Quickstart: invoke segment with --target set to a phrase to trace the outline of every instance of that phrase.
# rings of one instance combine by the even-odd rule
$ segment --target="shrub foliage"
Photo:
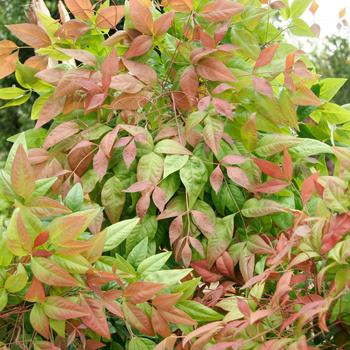
[[[53,19],[42,0],[33,1],[28,23],[8,25],[8,29],[24,43],[23,49],[6,39],[0,42],[0,76],[4,77],[14,72],[19,85],[1,89],[2,108],[20,105],[34,95],[31,116],[37,126],[11,138],[13,145],[0,178],[2,233],[0,243],[0,338],[4,348],[48,350],[109,348],[134,350],[207,349],[286,349],[345,348],[349,338],[350,312],[349,276],[350,224],[348,188],[350,177],[349,123],[350,111],[330,101],[344,83],[343,79],[320,79],[305,54],[285,41],[283,33],[306,36],[314,34],[300,17],[312,1],[224,0],[128,0],[123,5],[100,1],[96,5],[87,0],[66,0],[58,3],[60,20]],[[18,62],[18,51],[32,49],[33,55],[24,62]]]

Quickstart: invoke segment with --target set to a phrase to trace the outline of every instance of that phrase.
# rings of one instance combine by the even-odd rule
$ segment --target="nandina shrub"
[[[58,2],[60,20],[52,19],[42,0],[33,1],[28,23],[8,25],[8,29],[24,43],[23,49],[7,39],[0,42],[0,77],[15,73],[18,85],[0,90],[3,108],[22,104],[34,95],[31,118],[36,120],[36,128],[10,138],[13,145],[0,176],[2,234],[0,244],[0,338],[4,349],[130,349],[212,349],[282,349],[345,348],[349,345],[350,315],[349,273],[350,225],[348,189],[350,176],[349,124],[350,110],[330,102],[346,80],[320,78],[304,53],[286,42],[282,34],[312,36],[313,32],[300,17],[307,8],[314,14],[318,5],[310,0],[279,1],[259,0],[167,0],[163,1],[131,0],[120,6],[108,1],[68,0]],[[24,62],[18,62],[18,51],[33,48],[34,55]]]

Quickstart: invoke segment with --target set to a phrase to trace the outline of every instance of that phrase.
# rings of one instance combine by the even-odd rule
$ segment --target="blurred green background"
[[[334,35],[328,37],[319,44],[319,48],[314,50],[310,56],[317,68],[318,73],[324,77],[350,78],[350,40],[342,36]],[[0,109],[0,157],[5,154],[11,143],[6,141],[8,137],[31,127],[34,123],[30,119],[30,113],[31,107],[34,97],[26,103],[18,107],[13,107],[9,109]],[[21,23],[26,21],[30,0],[0,0],[0,40],[5,39],[9,39],[14,41],[21,45],[9,32],[6,28],[4,24]],[[341,105],[350,102],[350,81],[348,81],[335,97],[334,101]],[[45,0],[46,3],[51,13],[57,18],[57,6],[58,0]],[[15,82],[14,76],[12,75],[0,81],[0,87],[5,87],[12,86]],[[32,50],[21,50],[20,55],[21,62],[32,55]],[[0,108],[2,103],[0,100]]]

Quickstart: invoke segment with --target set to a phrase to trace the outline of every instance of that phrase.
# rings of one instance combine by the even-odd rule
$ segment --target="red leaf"
[[[85,100],[85,104],[84,109],[85,107],[85,112],[90,112],[96,109],[102,105],[105,100],[107,96],[107,94],[105,93],[101,93],[97,94],[89,95],[89,97]]]
[[[168,31],[172,24],[174,20],[175,16],[175,12],[171,11],[163,14],[154,22],[154,35],[156,36],[160,36],[164,34]]]
[[[265,79],[254,76],[253,79],[253,85],[256,91],[259,92],[259,93],[269,97],[274,97],[273,89],[272,88],[270,82]]]
[[[202,11],[201,10],[200,16],[210,22],[221,22],[228,21],[234,16],[240,13],[244,10],[244,6],[238,3],[227,0],[214,0],[214,1],[206,5]]]
[[[289,184],[284,181],[283,181],[276,179],[272,179],[260,185],[255,186],[254,189],[255,192],[264,193],[270,193],[268,194],[276,193],[287,187]]]
[[[237,167],[227,167],[227,173],[230,179],[236,184],[246,189],[249,189],[251,185],[250,186],[250,182],[247,176],[244,171]]]
[[[276,164],[266,160],[260,159],[254,159],[255,164],[258,166],[263,173],[273,178],[278,179],[283,179],[286,177],[285,176],[279,165]]]
[[[246,301],[240,298],[237,298],[237,305],[240,311],[247,317],[249,317],[251,313],[251,311]]]
[[[224,177],[224,176],[221,170],[220,165],[218,165],[214,170],[211,175],[210,178],[210,183],[215,192],[218,193],[220,190]]]
[[[204,213],[200,211],[194,210],[192,210],[191,213],[194,222],[201,232],[208,236],[212,235],[214,232],[214,226],[209,217]]]
[[[123,5],[120,5],[116,6],[110,6],[99,10],[96,19],[96,26],[102,29],[110,29],[116,26],[121,20],[124,16],[124,7]]]
[[[315,182],[317,181],[319,175],[318,173],[314,173],[303,181],[301,192],[302,201],[304,205],[311,197],[316,188],[315,186]]]
[[[130,168],[130,166],[135,159],[136,157],[137,151],[135,143],[133,139],[123,150],[123,159],[128,169]]]
[[[131,20],[136,29],[142,33],[148,35],[152,35],[153,31],[153,22],[152,15],[149,9],[139,0],[130,0],[129,3]]]
[[[182,260],[185,267],[187,267],[190,265],[192,258],[192,252],[191,248],[188,243],[189,242],[185,242],[185,243],[182,248],[181,253],[181,260]],[[185,240],[187,239],[185,238],[184,238]]]
[[[293,165],[291,157],[286,147],[285,149],[284,147],[283,169],[284,175],[287,180],[291,181],[293,174]]]
[[[143,181],[140,181],[133,184],[128,188],[125,190],[123,191],[126,192],[132,193],[139,192],[140,192],[151,189],[152,185],[153,186],[152,182],[151,182],[147,180]]]
[[[214,58],[206,58],[201,60],[200,61],[196,68],[197,73],[203,78],[211,81],[215,81],[232,82],[236,80],[230,70],[226,67],[224,63]]]
[[[112,77],[113,76],[119,71],[120,61],[115,52],[115,50],[112,50],[112,51],[106,58],[102,64],[101,70],[102,72],[102,87],[103,91],[107,92],[107,90],[110,85]]]
[[[36,238],[34,242],[33,248],[35,248],[44,244],[48,241],[49,237],[49,232],[47,231],[43,231],[45,232],[41,232]]]
[[[135,38],[132,42],[128,50],[125,54],[124,57],[128,59],[144,55],[145,54],[152,48],[153,44],[153,40],[152,36],[146,35],[140,35]]]
[[[272,60],[278,47],[278,45],[277,44],[264,48],[266,49],[262,50],[257,60],[255,65],[255,69],[261,67],[268,65]]]
[[[90,297],[85,296],[81,298],[81,305],[85,310],[88,314],[87,316],[81,317],[81,319],[85,325],[98,334],[104,337],[109,339],[111,337],[110,334],[109,329],[104,311],[103,304],[99,301]]]

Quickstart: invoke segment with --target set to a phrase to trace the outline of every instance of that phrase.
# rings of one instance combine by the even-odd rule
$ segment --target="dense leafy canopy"
[[[350,177],[349,109],[330,102],[345,81],[341,79],[320,79],[306,55],[282,39],[284,33],[312,37],[313,32],[299,16],[310,7],[315,12],[313,1],[223,0],[130,0],[118,5],[108,1],[68,0],[58,2],[59,20],[53,19],[43,1],[35,0],[28,23],[8,24],[9,31],[24,43],[22,49],[10,40],[0,41],[0,77],[15,73],[17,85],[1,89],[2,108],[20,105],[34,97],[31,114],[35,127],[11,138],[13,145],[0,176],[1,222],[2,227],[0,265],[0,340],[7,349],[96,349],[101,348],[138,350],[151,349],[240,349],[308,349],[346,346],[349,336],[349,273],[350,223],[348,190]],[[35,54],[23,62],[17,54],[30,46]]]

